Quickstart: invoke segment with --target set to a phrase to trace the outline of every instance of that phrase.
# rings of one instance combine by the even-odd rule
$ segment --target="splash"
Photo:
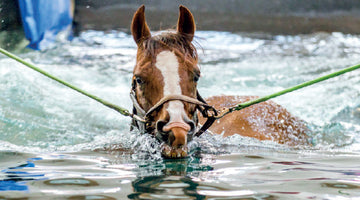
[[[97,149],[114,147],[134,150],[133,159],[143,159],[158,160],[160,156],[158,148],[160,146],[153,138],[129,131],[129,120],[106,108],[25,68],[10,59],[0,57],[0,146],[1,150],[27,151],[31,152],[52,151],[80,151],[84,149]],[[309,35],[281,36],[224,33],[224,32],[200,32],[196,35],[204,51],[200,56],[202,76],[198,88],[203,97],[223,94],[232,95],[252,95],[263,96],[352,65],[360,59],[359,36],[336,33],[320,33]],[[23,51],[20,56],[68,82],[126,108],[132,108],[129,96],[132,69],[135,63],[136,47],[131,36],[122,32],[112,31],[107,33],[94,31],[87,31],[71,42],[60,41],[57,47],[44,52],[31,52]],[[360,117],[358,110],[360,103],[360,72],[356,71],[276,99],[277,103],[283,106],[291,113],[306,121],[310,128],[314,146],[321,149],[345,149],[359,151],[360,142],[358,138]],[[261,142],[254,139],[238,136],[224,137],[207,134],[189,144],[193,156],[199,152],[212,154],[225,153],[235,153],[250,148],[286,149],[287,147],[268,141]]]

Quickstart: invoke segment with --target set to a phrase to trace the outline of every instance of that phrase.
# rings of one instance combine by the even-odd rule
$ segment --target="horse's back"
[[[235,112],[231,113],[216,121],[214,123],[209,129],[212,133],[221,134],[225,136],[230,136],[236,134],[256,138],[260,140],[272,140],[282,144],[295,145],[308,144],[308,138],[306,134],[308,130],[305,122],[290,114],[286,109],[272,101],[266,101]],[[206,99],[207,103],[213,106],[217,109],[234,106],[235,105],[241,103],[257,98],[256,96],[214,96]],[[200,123],[204,124],[204,119],[200,119]]]

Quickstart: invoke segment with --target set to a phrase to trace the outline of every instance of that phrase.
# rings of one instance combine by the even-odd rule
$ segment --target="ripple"
[[[342,182],[337,182],[335,183],[322,183],[321,186],[324,187],[339,189],[360,189],[360,185],[351,184]]]
[[[313,198],[326,199],[347,198],[358,193],[360,138],[359,140],[360,71],[355,71],[275,99],[291,113],[305,120],[311,130],[314,147],[290,147],[270,141],[262,141],[237,135],[225,138],[220,135],[205,134],[189,143],[190,157],[176,162],[162,159],[159,149],[160,145],[153,137],[130,130],[130,120],[36,73],[9,59],[0,57],[0,180],[1,199],[36,199],[40,196],[62,199],[172,199],[300,199]],[[201,32],[196,33],[204,51],[200,52],[200,65],[202,73],[198,88],[203,97],[222,94],[263,96],[349,66],[360,60],[360,36],[337,33],[317,33],[309,35],[259,37],[254,34],[240,34],[224,32]],[[135,65],[136,47],[131,35],[116,31],[107,32],[87,31],[71,42],[59,43],[56,48],[44,52],[24,51],[20,56],[59,77],[94,94],[131,110],[132,106],[129,96],[133,66]]]
[[[90,186],[98,186],[99,184],[95,181],[87,179],[81,178],[67,178],[63,179],[56,179],[44,181],[44,184],[47,185],[54,185],[52,186],[60,185],[64,186],[68,185],[79,186],[89,187]]]

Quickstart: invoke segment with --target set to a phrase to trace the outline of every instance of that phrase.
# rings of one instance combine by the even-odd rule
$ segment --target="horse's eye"
[[[135,80],[137,84],[142,84],[143,82],[143,81],[140,77],[136,77]]]
[[[194,82],[198,82],[199,78],[198,74],[197,76],[196,74],[194,77]]]

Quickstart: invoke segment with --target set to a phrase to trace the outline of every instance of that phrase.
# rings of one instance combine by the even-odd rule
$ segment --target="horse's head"
[[[192,43],[195,30],[195,25],[193,17],[190,11],[183,6],[180,6],[180,12],[176,30],[164,32],[152,36],[145,20],[145,7],[141,6],[134,15],[131,27],[132,34],[138,48],[136,61],[136,65],[133,72],[132,95],[134,103],[134,113],[141,115],[147,119],[147,123],[143,124],[135,122],[141,131],[152,134],[164,144],[162,153],[165,157],[178,158],[187,156],[187,144],[192,138],[195,132],[197,121],[197,117],[196,110],[198,106],[198,99],[196,86],[200,73],[197,63],[198,59],[196,50]]]

